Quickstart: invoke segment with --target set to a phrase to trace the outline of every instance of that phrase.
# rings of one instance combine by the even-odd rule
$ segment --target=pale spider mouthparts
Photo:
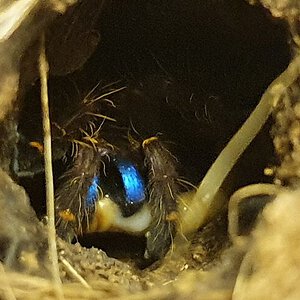
[[[184,235],[194,232],[206,222],[208,216],[217,212],[214,208],[218,207],[218,203],[222,197],[220,189],[225,179],[241,155],[258,133],[267,120],[285,90],[299,77],[300,56],[296,56],[289,65],[286,70],[273,81],[263,95],[260,101],[254,110],[242,126],[229,142],[219,155],[208,171],[200,184],[191,201],[183,201],[179,204],[181,213],[181,230]],[[258,185],[249,187],[249,194],[261,194],[260,189],[267,186]],[[265,192],[268,194],[274,194],[274,189],[278,188],[270,185]],[[234,229],[231,225],[231,234]]]
[[[107,195],[102,199],[101,199],[96,202],[95,213],[87,231],[88,232],[94,232],[117,231],[126,232],[132,234],[140,235],[144,233],[149,226],[151,222],[151,212],[149,206],[145,203],[140,210],[131,216],[127,217],[123,216],[119,206],[110,199],[109,195]]]

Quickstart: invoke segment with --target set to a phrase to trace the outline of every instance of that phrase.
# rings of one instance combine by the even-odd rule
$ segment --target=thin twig
[[[44,146],[45,177],[46,185],[47,214],[48,218],[48,237],[49,255],[53,280],[56,286],[57,297],[60,299],[64,299],[59,272],[57,250],[56,239],[55,222],[54,199],[54,187],[53,180],[52,161],[51,138],[50,120],[49,115],[48,94],[47,77],[49,66],[46,58],[45,47],[45,35],[43,34],[41,38],[41,44],[39,60],[39,67],[41,86],[41,101],[43,120]]]
[[[92,288],[86,281],[73,267],[66,259],[61,256],[60,255],[59,259],[61,262],[65,267],[67,272],[68,272],[76,279],[85,287],[89,289],[93,289]]]

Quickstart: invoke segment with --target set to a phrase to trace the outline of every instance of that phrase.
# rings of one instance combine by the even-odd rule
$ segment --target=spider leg
[[[71,168],[63,175],[61,184],[57,190],[55,199],[57,235],[70,242],[76,235],[80,235],[89,229],[89,222],[95,210],[95,204],[97,200],[99,188],[98,180],[99,180],[97,176],[99,169],[104,167],[102,161],[103,158],[110,154],[113,150],[110,144],[109,144],[102,139],[98,139],[96,148],[87,144],[82,144],[78,145],[78,150],[73,159],[74,161]]]
[[[177,197],[179,189],[177,180],[178,176],[176,169],[177,162],[175,157],[164,147],[157,137],[152,137],[144,141],[142,145],[145,157],[145,163],[149,171],[149,198],[148,202],[151,210],[152,218],[151,224],[146,234],[147,244],[144,256],[147,260],[154,261],[163,257],[169,249],[177,229],[178,214],[177,209]]]

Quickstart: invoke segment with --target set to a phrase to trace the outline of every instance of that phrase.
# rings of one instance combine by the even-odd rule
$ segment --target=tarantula
[[[144,234],[147,241],[146,250],[144,255],[145,259],[152,262],[163,257],[168,250],[176,231],[178,217],[177,213],[178,175],[176,170],[177,160],[165,147],[158,137],[151,137],[140,142],[134,139],[129,133],[127,137],[120,133],[122,129],[110,125],[107,134],[102,133],[101,126],[96,127],[95,122],[89,119],[89,133],[82,129],[81,140],[73,140],[73,148],[71,168],[63,175],[62,183],[57,190],[56,205],[58,234],[71,242],[75,235],[91,232],[116,231],[122,231],[137,235]],[[88,116],[93,116],[99,119],[100,105],[94,100],[85,99],[84,110],[88,109]],[[82,112],[77,117],[77,123],[82,116],[87,114]]]
[[[98,137],[92,141],[93,145],[80,145],[76,152],[72,166],[64,175],[62,184],[57,191],[56,204],[58,234],[71,242],[75,235],[89,232],[122,231],[134,234],[145,234],[147,241],[146,251],[144,255],[147,260],[154,261],[164,256],[168,249],[176,232],[177,214],[178,175],[175,168],[176,160],[162,144],[156,136],[145,140],[140,147],[125,150],[110,144],[102,138]]]
[[[102,91],[100,96],[94,97],[97,87],[88,94],[69,117],[61,122],[53,122],[53,134],[54,156],[67,162],[68,167],[65,173],[61,176],[56,193],[56,208],[57,232],[59,236],[70,242],[77,236],[94,232],[123,232],[146,237],[146,249],[144,255],[145,264],[151,263],[163,257],[169,249],[178,227],[178,195],[180,190],[179,177],[177,171],[177,161],[158,136],[143,139],[130,133],[126,127],[118,126],[118,115],[117,108],[120,101],[117,97],[124,88],[116,88],[112,85],[104,88],[106,92]],[[28,175],[29,166],[25,166],[23,157],[19,175]],[[31,141],[29,148],[39,152],[40,143]],[[32,167],[38,165],[34,160],[27,161]],[[111,94],[115,97],[114,101],[108,98]],[[117,116],[116,120],[108,115]]]

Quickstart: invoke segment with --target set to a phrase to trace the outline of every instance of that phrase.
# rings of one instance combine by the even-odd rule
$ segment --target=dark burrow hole
[[[246,235],[250,233],[253,226],[256,220],[258,214],[262,212],[263,208],[275,198],[274,196],[264,195],[255,195],[257,196],[248,197],[244,199],[243,200],[239,205],[239,235]]]
[[[50,57],[49,95],[51,104],[52,122],[63,125],[81,105],[85,95],[100,82],[95,95],[103,93],[100,88],[113,82],[116,88],[127,85],[127,89],[109,97],[117,104],[117,109],[105,108],[103,113],[117,119],[117,129],[113,129],[113,143],[128,129],[133,126],[141,140],[159,134],[180,162],[180,174],[190,182],[197,185],[219,153],[254,108],[266,88],[286,67],[290,58],[287,32],[284,25],[271,17],[269,13],[261,7],[254,7],[241,0],[218,1],[131,1],[82,1],[64,17],[60,17],[51,29],[50,40],[56,45],[57,61]],[[40,217],[45,214],[44,177],[42,172],[42,158],[37,151],[25,146],[31,141],[42,141],[42,131],[38,80],[26,93],[20,120],[19,131],[24,141],[19,148],[21,164],[29,165],[28,170],[36,174],[32,177],[20,178],[21,183],[29,193],[33,206]],[[275,162],[271,140],[268,132],[271,124],[268,124],[240,161],[231,180],[229,191],[249,183],[272,180],[263,176],[264,167]],[[63,67],[64,60],[70,60],[76,49],[65,49],[63,53],[55,39],[64,35],[68,38],[74,36],[82,39],[82,34],[100,36],[100,42],[93,53],[82,67],[69,74],[54,75],[55,71]],[[143,254],[144,241],[124,235],[92,235],[80,240],[83,245],[103,248],[110,255],[120,256],[120,245],[127,245],[126,255],[133,257]],[[57,138],[53,145],[56,159],[54,163],[55,185],[68,166],[61,159],[62,146]],[[75,45],[78,51],[86,46],[84,39]],[[103,128],[109,132],[110,127]],[[51,74],[51,65],[54,70]]]

